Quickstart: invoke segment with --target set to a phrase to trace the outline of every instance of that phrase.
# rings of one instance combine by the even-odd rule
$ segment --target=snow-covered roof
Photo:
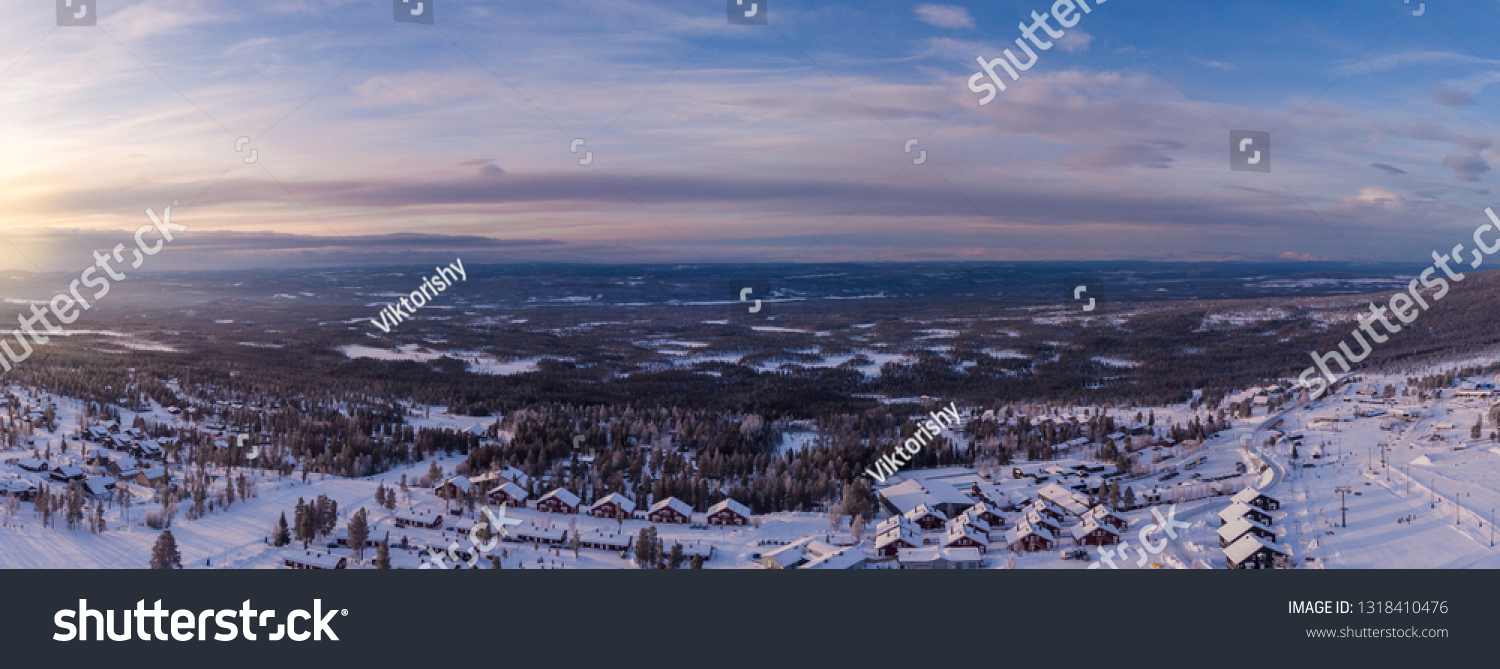
[[[1235,502],[1234,504],[1220,512],[1218,517],[1227,522],[1251,512],[1260,513],[1265,513],[1257,509],[1249,506],[1241,502]]]
[[[566,529],[549,527],[547,528],[542,528],[532,524],[528,524],[518,528],[514,533],[518,538],[523,540],[538,539],[552,541],[557,541],[562,539],[566,533]]]
[[[0,494],[14,494],[18,495],[31,492],[36,490],[36,485],[28,481],[17,479],[11,479],[7,480],[0,480]]]
[[[926,504],[922,504],[904,514],[906,518],[914,522],[927,515],[931,515],[946,522],[948,518],[943,512]]]
[[[727,509],[748,519],[752,514],[749,508],[735,500],[727,498],[712,506],[708,510],[708,514],[711,515]]]
[[[803,561],[807,543],[813,541],[810,536],[785,546],[764,554],[762,560],[769,559],[777,563],[785,569]]]
[[[105,494],[118,483],[115,478],[107,476],[91,476],[85,480],[84,485],[90,494],[99,495]]]
[[[990,514],[1000,515],[1000,511],[986,502],[982,501],[969,508],[968,511],[976,514],[992,513]]]
[[[654,513],[664,509],[669,508],[684,516],[691,516],[693,510],[686,503],[674,497],[670,497],[666,499],[658,501],[650,507],[649,513]]]
[[[806,553],[810,558],[806,564],[801,565],[801,569],[850,569],[858,567],[866,562],[867,558],[863,551],[856,547],[848,547],[840,548],[821,542],[814,541],[809,543]]]
[[[1263,496],[1273,501],[1280,502],[1274,498],[1252,487],[1247,487],[1235,494],[1230,500],[1247,504]]]
[[[1094,517],[1089,517],[1072,527],[1071,534],[1075,540],[1080,540],[1085,536],[1097,530],[1101,530],[1111,535],[1118,535],[1118,532],[1112,527],[1106,524],[1101,524]]]
[[[1101,503],[1092,508],[1088,513],[1088,517],[1098,519],[1102,519],[1106,517],[1111,517],[1123,520],[1125,518]]]
[[[340,556],[304,550],[301,554],[293,550],[283,554],[284,559],[307,566],[326,569],[334,569],[344,558]]]
[[[922,546],[923,542],[916,532],[906,527],[903,527],[898,530],[894,528],[878,535],[875,544],[876,548],[880,549],[899,541],[904,541],[913,546]]]
[[[599,528],[592,529],[578,529],[581,543],[594,543],[623,549],[631,543],[632,535],[627,532],[606,532]]]
[[[550,499],[556,499],[571,507],[577,507],[580,501],[577,495],[565,488],[557,488],[548,492],[538,499],[538,503]]]
[[[877,534],[895,530],[897,528],[914,528],[914,522],[905,516],[893,516],[884,520],[877,524]]]
[[[515,484],[509,482],[500,486],[497,491],[503,493],[512,499],[524,500],[527,496],[526,490]]]
[[[897,509],[902,510],[911,510],[924,505],[934,507],[943,501],[924,488],[919,480],[909,480],[880,489],[880,495]]]
[[[992,530],[991,525],[980,517],[971,509],[961,514],[951,522],[958,522],[968,524],[978,530],[987,534]]]
[[[953,547],[932,546],[928,547],[908,548],[898,549],[898,562],[905,564],[922,563],[932,563],[941,558],[951,562],[978,562],[981,558],[980,548],[972,547]]]
[[[955,542],[965,538],[971,539],[982,546],[988,544],[987,539],[979,531],[968,525],[963,523],[951,523],[948,527],[942,545],[948,546]]]
[[[18,459],[16,463],[20,467],[34,471],[40,471],[46,469],[50,469],[50,464],[48,461],[32,457]]]
[[[626,513],[633,512],[636,507],[634,501],[627,497],[619,493],[612,493],[596,501],[589,509],[590,511],[608,504],[613,504]]]
[[[527,487],[530,483],[530,479],[523,471],[511,466],[507,466],[499,473],[502,477],[523,487]]]
[[[770,559],[784,568],[825,569],[847,569],[856,567],[866,562],[866,556],[857,546],[839,547],[809,537],[805,537],[762,556],[762,560]]]
[[[1065,512],[1075,515],[1080,515],[1088,511],[1088,505],[1079,499],[1077,493],[1056,483],[1050,483],[1037,491],[1038,497],[1043,498],[1062,508]]]
[[[441,514],[436,514],[423,510],[416,510],[414,511],[398,511],[395,515],[395,519],[400,522],[406,524],[410,524],[431,525],[435,519],[441,518]]]
[[[1289,551],[1282,545],[1264,540],[1252,534],[1247,534],[1223,550],[1229,561],[1235,564],[1240,564],[1260,549],[1265,548],[1283,556],[1290,555]]]
[[[1253,529],[1257,528],[1274,536],[1275,532],[1270,528],[1246,517],[1242,516],[1230,521],[1217,530],[1218,535],[1221,539],[1232,542]]]
[[[1022,522],[1010,530],[1006,534],[1006,544],[1013,544],[1025,537],[1034,535],[1042,538],[1048,541],[1053,541],[1053,535],[1043,530],[1033,527],[1030,523]]]
[[[1043,516],[1033,509],[1025,515],[1026,522],[1034,525],[1051,526],[1056,527],[1057,523],[1053,520],[1045,516]]]
[[[1045,497],[1039,497],[1030,504],[1031,508],[1040,509],[1047,509],[1059,513],[1063,513],[1064,511],[1062,507]]]

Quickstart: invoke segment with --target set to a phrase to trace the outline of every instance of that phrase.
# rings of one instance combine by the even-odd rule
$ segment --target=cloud
[[[408,72],[394,74],[380,73],[350,88],[365,104],[377,106],[392,106],[413,104],[430,106],[466,98],[484,91],[483,85],[472,77],[463,74],[424,72]]]
[[[1320,259],[1309,252],[1301,254],[1300,255],[1293,251],[1288,251],[1279,255],[1278,257],[1285,259],[1308,261],[1315,261]]]
[[[1237,71],[1237,66],[1231,63],[1213,60],[1200,60],[1199,64],[1204,67],[1226,71]]]
[[[975,22],[966,8],[950,5],[922,4],[913,9],[917,19],[932,26],[943,28],[966,28],[971,29],[975,27]]]
[[[277,42],[277,38],[265,37],[260,37],[243,41],[228,48],[225,52],[225,56],[231,56],[237,54],[238,52],[251,49],[268,44],[273,44]]]
[[[1174,159],[1156,147],[1141,145],[1118,145],[1067,156],[1063,160],[1063,164],[1070,167],[1097,168],[1132,166],[1137,165],[1155,169],[1169,169]],[[1174,142],[1160,142],[1172,148],[1181,148],[1182,144]]]
[[[1338,67],[1334,68],[1333,73],[1352,75],[1385,71],[1405,67],[1451,63],[1497,64],[1497,61],[1480,58],[1475,56],[1443,51],[1409,51],[1379,57],[1358,62],[1346,68]]]
[[[555,253],[567,249],[568,243],[550,238],[498,239],[484,236],[405,233],[366,235],[318,235],[263,232],[194,231],[190,234],[179,233],[170,246],[178,252],[160,254],[150,260],[150,271],[335,266],[360,263],[388,265],[451,261],[456,256],[477,262],[511,262],[518,256],[532,257],[545,252]],[[95,249],[108,249],[129,235],[111,231],[60,230],[12,236],[15,246],[43,265],[28,267],[8,258],[8,265],[41,272],[76,271],[80,260],[89,258]]]
[[[1091,43],[1094,39],[1093,35],[1080,29],[1075,28],[1067,31],[1064,36],[1055,40],[1056,44],[1065,52],[1071,53],[1088,50]]]
[[[1456,178],[1461,181],[1470,182],[1477,182],[1484,173],[1490,170],[1489,164],[1481,158],[1476,156],[1450,155],[1442,160],[1443,165],[1454,170]]]
[[[467,168],[472,175],[479,178],[494,178],[504,175],[505,171],[496,164],[494,160],[484,159],[471,159],[459,161],[456,164],[461,167]]]
[[[1404,206],[1402,199],[1392,191],[1384,188],[1371,186],[1359,189],[1358,195],[1340,200],[1341,205],[1349,207],[1364,207],[1377,206],[1394,209],[1400,209]]]
[[[1373,163],[1368,166],[1387,172],[1391,174],[1404,175],[1408,174],[1408,172],[1387,164],[1381,163]]]
[[[1454,90],[1441,90],[1433,92],[1434,102],[1440,106],[1464,106],[1476,104],[1473,95],[1467,92]]]

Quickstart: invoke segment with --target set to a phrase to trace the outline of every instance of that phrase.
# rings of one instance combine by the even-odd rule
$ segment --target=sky
[[[1431,251],[1467,241],[1492,204],[1500,75],[1500,0],[1417,2],[1095,2],[1054,40],[1025,72],[987,103],[968,86],[980,63],[1010,49],[1051,2],[999,0],[961,4],[763,0],[766,25],[729,24],[727,0],[428,1],[433,25],[393,21],[393,0],[96,0],[97,27],[57,26],[56,0],[5,0],[8,17],[0,29],[0,268],[54,271],[80,269],[176,199],[172,220],[190,228],[151,269],[384,264],[460,253],[473,262],[740,262],[1134,260],[1426,261]],[[1231,130],[1270,132],[1270,173],[1230,170]]]

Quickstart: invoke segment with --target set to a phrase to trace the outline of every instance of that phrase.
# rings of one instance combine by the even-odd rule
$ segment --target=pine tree
[[[377,546],[377,553],[374,563],[376,569],[390,569],[390,564],[389,543],[388,539],[382,539]]]
[[[698,554],[694,554],[691,558],[690,563],[690,569],[703,569],[703,560],[702,556]]]
[[[41,484],[34,500],[34,506],[37,513],[41,515],[43,519],[43,527],[46,527],[50,518],[50,498],[49,489],[46,484]]]
[[[668,565],[670,569],[679,569],[683,563],[684,557],[684,553],[681,544],[674,543],[668,561]]]
[[[302,516],[299,522],[299,539],[304,545],[305,550],[315,538],[318,532],[318,527],[317,508],[312,504],[308,504],[303,510]]]
[[[336,500],[328,499],[328,506],[327,513],[322,528],[322,534],[332,534],[336,528],[338,515],[338,505]],[[320,495],[320,499],[324,496]]]
[[[305,549],[309,540],[306,532],[308,511],[303,499],[299,497],[299,499],[294,510],[294,517],[293,528],[297,540],[303,543]]]
[[[273,545],[277,547],[283,547],[288,545],[291,541],[290,532],[285,514],[283,511],[273,535]]]
[[[635,549],[635,556],[638,566],[645,568],[650,564],[651,528],[642,528],[639,532],[636,542]]]
[[[368,537],[368,525],[364,509],[361,509],[354,514],[348,526],[348,540],[352,553],[356,560],[362,560],[366,541]]]
[[[166,569],[181,568],[181,557],[174,538],[170,530],[164,530],[153,547],[150,563],[150,569]]]

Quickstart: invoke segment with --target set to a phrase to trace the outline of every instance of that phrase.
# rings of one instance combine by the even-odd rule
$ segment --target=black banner
[[[1479,650],[1499,620],[1475,575],[1467,572],[1285,571],[1234,573],[1202,571],[1072,572],[1064,578],[1038,578],[1028,571],[780,573],[751,570],[668,574],[664,572],[416,571],[319,573],[282,571],[86,571],[12,572],[0,624],[8,658],[74,666],[135,656],[160,661],[207,661],[216,666],[261,666],[291,660],[298,666],[364,661],[388,664],[559,662],[564,666],[634,666],[648,662],[716,666],[844,666],[873,661],[932,665],[1057,661],[1130,666],[1308,664],[1365,659],[1387,665]],[[164,610],[160,631],[170,639],[174,630],[194,640],[158,640],[154,616],[127,641],[95,640],[97,625],[90,615],[87,641],[53,639],[69,636],[79,608],[101,612],[121,635],[125,613],[157,608]],[[317,608],[335,639],[314,640],[311,616],[296,621],[293,631],[307,640],[269,639],[292,612]],[[253,608],[255,642],[245,639],[240,614]],[[208,640],[196,640],[201,622]]]

